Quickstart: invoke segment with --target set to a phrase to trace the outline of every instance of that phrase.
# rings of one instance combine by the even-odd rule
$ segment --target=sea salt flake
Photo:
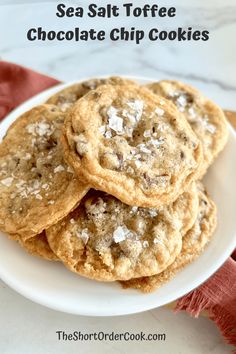
[[[137,206],[133,206],[131,209],[130,213],[134,214],[137,213],[138,209],[138,207]]]
[[[101,134],[104,135],[106,130],[106,126],[104,125],[100,127],[98,128],[100,129],[98,129]]]
[[[204,128],[212,134],[214,134],[216,132],[216,128],[215,125],[212,124],[208,122],[208,118],[204,118],[206,119],[202,119],[202,124]]]
[[[139,160],[137,160],[134,162],[137,168],[140,168],[142,166],[142,162]]]
[[[144,145],[146,144],[140,144],[136,147],[138,147],[140,151],[146,154],[151,154],[151,151]]]
[[[122,113],[123,116],[127,118],[128,118],[132,125],[133,125],[137,122],[136,121],[135,117],[126,110],[123,110]]]
[[[112,134],[111,131],[107,131],[105,134],[105,138],[108,139],[112,138]]]
[[[39,190],[34,190],[30,187],[28,187],[27,190],[30,194],[35,195],[39,194],[40,190],[38,189]]]
[[[155,113],[159,116],[163,116],[165,112],[162,108],[157,107],[155,110]]]
[[[191,106],[188,110],[189,116],[193,119],[195,119],[197,114],[196,113],[195,109],[192,107]]]
[[[144,137],[151,137],[151,131],[149,130],[145,130],[143,134]]]
[[[109,119],[108,120],[108,126],[118,134],[119,132],[119,134],[123,133],[123,118],[122,118],[117,115],[118,111],[116,108],[111,106],[108,110],[107,113]]]
[[[136,149],[135,148],[131,148],[130,152],[133,156],[134,155],[136,154]]]
[[[152,217],[156,217],[158,215],[158,211],[156,209],[150,208],[148,211],[149,215]]]
[[[89,233],[87,228],[83,229],[80,231],[82,232],[78,232],[77,230],[76,235],[80,238],[81,238],[84,243],[84,244],[88,244],[87,243],[89,239]]]
[[[58,173],[64,171],[65,169],[62,165],[58,165],[55,169],[54,167],[54,173]]]
[[[168,124],[163,123],[159,123],[158,125],[158,129],[162,132],[166,131],[169,127]],[[157,133],[154,133],[153,136],[157,136]]]
[[[154,245],[155,244],[159,244],[163,245],[162,239],[161,241],[159,238],[155,237],[153,240]]]
[[[35,189],[38,189],[40,186],[41,185],[39,181],[37,180],[36,179],[33,183],[32,187]]]
[[[127,105],[133,110],[134,110],[135,117],[135,121],[138,122],[141,118],[143,113],[144,103],[142,100],[135,100],[131,102],[127,102]]]
[[[10,187],[13,181],[13,177],[9,177],[7,178],[6,178],[2,180],[1,181],[2,184],[7,187]]]
[[[160,145],[164,144],[164,138],[160,138],[158,139],[150,139],[150,141],[148,143],[157,147],[161,146]]]
[[[27,161],[31,159],[32,155],[30,153],[26,153],[24,157],[23,156],[23,160],[26,160]]]
[[[43,199],[41,195],[40,194],[36,194],[35,198],[39,200],[42,200]]]
[[[26,129],[28,133],[34,135],[32,136],[37,136],[37,135],[41,137],[45,136],[49,136],[53,133],[53,129],[51,127],[48,123],[41,121],[43,122],[39,122],[31,124],[30,123],[27,127],[26,125]]]
[[[113,238],[115,243],[119,243],[125,240],[129,234],[130,232],[130,231],[125,225],[123,226],[118,226],[116,230],[113,233]]]
[[[185,110],[187,103],[187,99],[185,95],[181,94],[177,97],[176,102],[177,106],[179,110],[179,111],[183,112]]]

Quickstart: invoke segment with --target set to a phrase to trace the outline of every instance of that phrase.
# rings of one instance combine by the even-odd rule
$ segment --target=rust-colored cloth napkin
[[[213,320],[219,328],[222,334],[229,344],[236,345],[236,257],[231,256],[225,263],[212,277],[199,287],[177,301],[175,311],[184,310],[197,318],[202,310],[207,310],[209,318]],[[0,64],[0,119],[3,119],[10,111],[29,98],[43,90],[59,83],[59,81],[20,66],[2,61]]]
[[[0,61],[0,120],[4,118],[8,113],[20,104],[38,93],[50,87],[59,83],[60,82],[54,79],[25,68],[8,62]]]

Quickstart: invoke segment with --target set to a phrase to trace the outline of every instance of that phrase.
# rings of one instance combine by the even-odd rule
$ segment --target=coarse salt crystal
[[[41,137],[47,135],[45,136],[50,136],[53,132],[52,128],[51,127],[48,123],[44,122],[36,122],[38,123],[30,124],[27,126],[26,127],[27,132],[35,136],[37,135]]]
[[[100,129],[98,129],[101,134],[104,134],[106,130],[106,126],[104,125],[100,127],[98,128]]]
[[[112,134],[111,131],[107,131],[105,134],[105,138],[108,139],[112,138]]]
[[[188,110],[188,112],[191,118],[195,118],[196,116],[196,112],[194,108],[192,107],[191,106]]]
[[[123,118],[122,118],[117,115],[118,111],[116,108],[111,106],[108,110],[107,113],[109,119],[108,122],[108,126],[117,133],[120,133],[120,135],[123,131]]]
[[[137,206],[133,206],[131,209],[130,213],[136,213],[138,211],[138,207]]]
[[[33,184],[32,188],[36,189],[40,188],[40,182],[37,180],[36,179],[33,183]]]
[[[164,144],[164,139],[162,138],[158,138],[160,139],[150,139],[149,144],[159,147],[160,145]]]
[[[55,169],[54,167],[54,173],[56,173],[64,171],[65,169],[62,165],[58,165]]]
[[[154,238],[153,241],[154,244],[159,244],[163,245],[162,239],[161,241],[159,238]]]
[[[32,155],[30,153],[26,153],[24,157],[23,156],[23,160],[27,160],[26,161],[31,159]]]
[[[136,122],[138,122],[142,116],[143,113],[144,103],[142,100],[135,100],[132,102],[127,102],[127,104],[130,108],[134,110],[135,114],[135,118]]]
[[[155,209],[149,209],[148,212],[151,217],[156,217],[158,214],[157,210]]]
[[[144,137],[151,137],[151,131],[149,130],[145,130],[143,134]]]
[[[140,168],[142,166],[142,162],[139,160],[137,160],[134,162],[137,168]]]
[[[187,100],[185,95],[179,95],[177,99],[176,98],[176,103],[178,107],[179,111],[183,112],[184,111],[187,104]]]
[[[13,177],[9,177],[7,178],[6,178],[2,180],[1,181],[2,184],[7,187],[10,187],[13,181]]]
[[[140,144],[136,147],[138,147],[140,151],[147,154],[151,154],[151,151],[144,145],[146,144]]]
[[[116,230],[113,233],[113,238],[115,243],[118,243],[124,241],[130,232],[126,226],[125,225],[123,226],[118,226]]]
[[[88,244],[87,243],[89,239],[89,236],[88,229],[86,228],[84,229],[79,233],[77,235],[79,234],[79,236],[82,240],[84,243],[84,244]]]
[[[165,112],[162,108],[157,107],[155,110],[155,113],[159,116],[163,116]]]

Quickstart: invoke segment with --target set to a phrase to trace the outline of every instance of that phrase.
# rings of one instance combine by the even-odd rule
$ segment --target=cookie
[[[47,102],[49,104],[53,104],[60,108],[64,112],[71,108],[75,102],[86,94],[90,91],[95,89],[99,86],[105,84],[117,85],[117,84],[121,85],[126,84],[136,84],[133,81],[126,79],[118,77],[108,77],[110,78],[98,79],[93,79],[79,83],[74,84],[60,91],[49,98]]]
[[[64,114],[56,107],[52,105],[43,105],[34,108],[17,119],[9,129],[4,139],[0,145],[0,229],[6,233],[20,235],[22,240],[24,240],[40,234],[43,230],[55,223],[68,214],[79,202],[89,189],[89,187],[76,178],[72,169],[64,161],[60,139],[61,137],[61,130],[64,120]]]
[[[159,207],[176,199],[190,184],[195,179],[198,167],[202,160],[202,149],[198,139],[185,119],[181,117],[175,106],[169,101],[159,97],[144,88],[133,85],[102,85],[79,99],[68,113],[65,122],[63,140],[65,158],[80,178],[84,178],[93,188],[101,190],[116,197],[126,204],[144,207]]]
[[[121,283],[124,288],[134,288],[146,293],[151,292],[155,290],[174,277],[176,273],[192,262],[202,253],[212,236],[216,226],[216,207],[214,203],[210,198],[204,189],[200,185],[199,196],[199,207],[197,219],[192,227],[183,238],[182,250],[173,263],[161,273],[150,277],[145,277],[137,279],[133,279]]]
[[[114,197],[99,191],[91,190],[84,198],[78,207],[63,220],[46,230],[48,241],[53,251],[70,270],[86,277],[102,281],[126,280],[146,274],[150,275],[160,272],[173,262],[181,249],[183,225],[192,223],[191,213],[187,214],[186,209],[192,209],[194,214],[197,208],[195,187],[192,188],[171,205],[160,208],[140,208],[136,206],[132,207],[123,203]]]
[[[10,238],[14,240],[17,240],[20,245],[30,254],[34,256],[37,256],[46,260],[58,261],[59,259],[58,258],[51,249],[48,243],[47,238],[45,232],[40,233],[42,234],[33,237],[26,240],[22,240],[20,236],[14,235],[9,235],[9,239]]]
[[[164,97],[172,101],[176,106],[180,112],[182,112],[190,124],[192,128],[202,143],[203,149],[203,162],[200,171],[200,178],[204,175],[207,169],[219,153],[224,147],[227,141],[228,135],[228,131],[227,122],[224,113],[221,108],[207,98],[198,90],[186,84],[176,81],[160,81],[160,82],[149,84],[146,87],[156,94]]]

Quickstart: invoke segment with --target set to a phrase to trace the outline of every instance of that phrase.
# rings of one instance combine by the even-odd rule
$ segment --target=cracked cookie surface
[[[70,270],[86,277],[102,281],[126,280],[146,274],[150,275],[160,272],[172,263],[181,249],[183,231],[192,226],[194,214],[197,212],[198,202],[195,185],[191,185],[190,191],[185,193],[172,204],[158,209],[154,208],[141,208],[136,206],[132,207],[123,203],[114,197],[102,192],[91,190],[83,199],[78,207],[64,219],[47,230],[46,233],[51,249]]]
[[[157,289],[176,275],[176,273],[195,260],[204,250],[211,238],[216,227],[216,206],[204,189],[203,185],[198,183],[198,191],[199,205],[197,218],[193,226],[186,234],[183,238],[181,251],[172,264],[159,274],[148,277],[133,279],[121,283],[124,288],[134,288],[146,293],[151,292]]]
[[[62,147],[60,140],[61,136],[61,130],[64,120],[64,114],[56,107],[52,105],[41,105],[27,112],[17,119],[8,130],[5,137],[0,145],[0,229],[6,233],[20,235],[23,240],[39,234],[44,230],[68,214],[78,203],[86,193],[89,188],[78,180],[73,171],[66,163],[63,158]]]
[[[55,105],[59,108],[64,112],[71,108],[75,102],[86,94],[90,91],[95,89],[100,86],[105,84],[116,85],[137,84],[132,81],[127,79],[113,76],[115,77],[102,78],[100,79],[91,79],[80,83],[76,83],[60,91],[49,98],[46,103]]]
[[[173,201],[195,180],[198,167],[202,160],[202,149],[198,139],[187,122],[180,114],[174,105],[164,98],[158,97],[147,89],[133,85],[103,85],[90,92],[77,101],[68,113],[65,122],[63,141],[65,158],[79,176],[85,179],[93,188],[101,190],[115,196],[126,204],[147,207],[158,207]]]
[[[203,162],[201,167],[199,176],[200,178],[205,174],[207,169],[219,153],[224,147],[228,138],[228,131],[227,122],[224,113],[221,108],[207,98],[198,90],[188,85],[178,81],[170,81],[166,80],[146,85],[146,87],[156,94],[160,95],[173,102],[179,111],[184,114],[189,123],[201,142],[203,147]]]

